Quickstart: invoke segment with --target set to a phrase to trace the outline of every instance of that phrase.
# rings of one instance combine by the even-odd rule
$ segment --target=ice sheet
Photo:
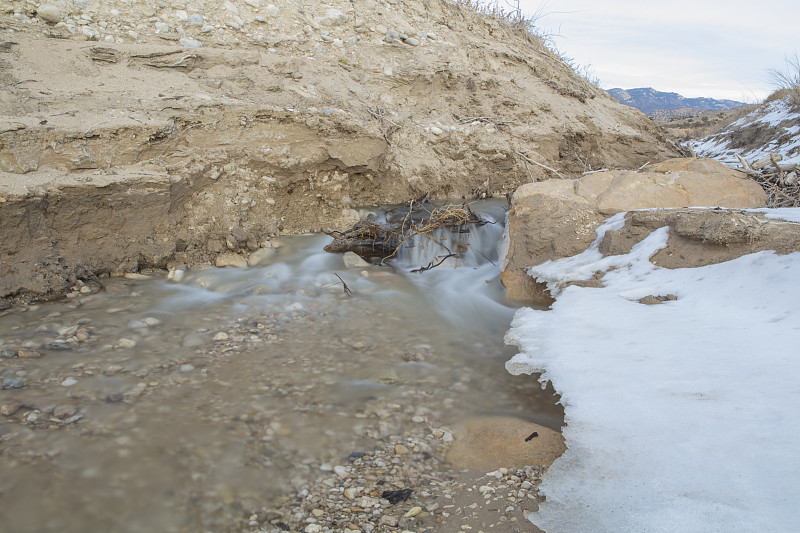
[[[548,470],[541,488],[548,499],[530,520],[547,532],[748,531],[796,531],[798,522],[800,414],[800,252],[784,256],[765,251],[720,264],[691,269],[668,270],[653,266],[647,258],[667,240],[666,231],[656,231],[627,255],[604,261],[591,252],[531,269],[552,283],[583,275],[605,262],[620,267],[604,275],[605,288],[570,287],[562,291],[550,311],[518,310],[506,339],[522,351],[506,364],[513,374],[544,370],[543,379],[552,380],[565,405],[567,452]],[[679,299],[649,306],[637,302],[642,296],[675,294]],[[800,210],[781,210],[780,218],[800,219]]]

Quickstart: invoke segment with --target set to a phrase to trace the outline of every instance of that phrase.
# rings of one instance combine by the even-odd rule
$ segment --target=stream
[[[533,376],[510,376],[502,365],[516,352],[502,341],[515,310],[499,281],[497,243],[503,232],[504,203],[488,202],[471,207],[491,222],[468,233],[438,235],[437,240],[464,240],[469,249],[460,256],[422,273],[409,272],[443,254],[439,246],[420,242],[383,266],[345,269],[341,256],[321,250],[332,239],[322,234],[278,238],[264,267],[188,270],[178,282],[157,271],[147,279],[103,278],[101,288],[54,302],[13,308],[0,313],[0,407],[0,530],[20,532],[147,531],[236,531],[240,520],[254,529],[281,514],[269,514],[350,456],[413,435],[447,435],[449,426],[476,416],[509,416],[560,429],[564,417],[551,388],[544,391]]]

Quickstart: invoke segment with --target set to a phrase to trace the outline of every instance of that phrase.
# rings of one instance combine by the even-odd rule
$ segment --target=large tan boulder
[[[508,220],[506,243],[507,251],[503,259],[501,277],[511,299],[526,303],[550,303],[552,299],[543,284],[531,279],[526,273],[528,268],[548,260],[571,256],[584,251],[596,237],[595,230],[607,217],[620,212],[641,209],[693,207],[712,207],[743,208],[765,206],[766,195],[759,185],[741,173],[713,160],[683,158],[670,160],[650,166],[645,170],[617,170],[594,173],[575,180],[554,180],[523,185],[514,194]]]

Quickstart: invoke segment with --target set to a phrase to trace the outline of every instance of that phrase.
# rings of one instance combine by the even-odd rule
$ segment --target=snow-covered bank
[[[760,159],[773,153],[782,154],[784,163],[800,163],[800,111],[787,99],[778,99],[764,104],[720,131],[701,140],[691,142],[690,146],[698,156],[716,159],[724,163],[738,168],[739,164],[737,154],[750,162]]]
[[[550,311],[519,310],[506,339],[522,349],[506,366],[512,374],[542,370],[544,379],[552,380],[565,406],[568,451],[550,469],[541,488],[548,500],[530,519],[549,533],[592,531],[636,532],[651,531],[796,531],[800,488],[796,480],[800,463],[795,452],[800,438],[800,399],[798,343],[800,339],[800,253],[781,256],[765,251],[724,263],[699,268],[669,270],[653,266],[647,259],[667,243],[667,228],[654,232],[625,256],[602,259],[595,246],[576,257],[550,262],[531,270],[531,274],[547,280],[588,279],[597,270],[617,266],[603,277],[604,288],[566,287]],[[647,295],[664,296],[671,294],[678,298],[660,305],[641,305],[638,300]],[[779,217],[800,222],[800,209],[779,212]],[[597,231],[599,236],[621,222],[615,217]]]

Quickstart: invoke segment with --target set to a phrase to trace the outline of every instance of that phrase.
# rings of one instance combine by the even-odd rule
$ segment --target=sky
[[[527,15],[539,14],[538,27],[553,36],[557,49],[581,66],[587,66],[605,89],[649,87],[690,97],[701,96],[750,102],[760,101],[774,90],[768,74],[769,69],[785,70],[785,58],[800,53],[800,3],[796,0],[763,0],[756,2],[721,0],[672,0],[668,2],[648,2],[640,0],[520,0],[520,6]],[[498,0],[501,6],[509,0]]]

